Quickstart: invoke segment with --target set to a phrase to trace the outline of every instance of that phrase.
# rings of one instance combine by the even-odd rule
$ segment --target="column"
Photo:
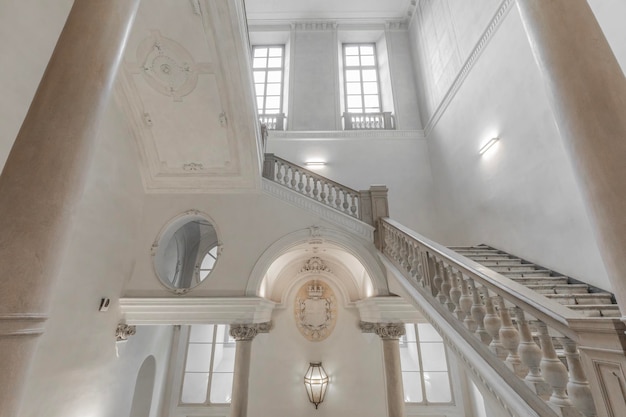
[[[404,323],[378,323],[360,322],[360,327],[363,332],[368,333],[375,333],[382,339],[387,397],[388,417],[404,417],[405,413],[404,394],[400,356],[399,340],[406,332]]]
[[[596,238],[615,294],[624,317],[626,312],[626,225],[626,150],[626,79],[607,41],[586,0],[518,0],[517,3],[525,29],[539,67],[543,74],[548,95],[564,145],[569,153],[596,234]]]
[[[75,0],[61,35],[0,177],[0,263],[3,275],[0,281],[0,386],[0,416],[17,416],[24,385],[38,338],[42,334],[54,283],[57,278],[66,240],[69,234],[72,214],[80,198],[99,123],[105,111],[130,29],[140,0]]]
[[[231,325],[229,333],[236,341],[235,361],[230,410],[230,417],[247,417],[249,375],[250,371],[251,349],[252,341],[258,333],[268,333],[271,327],[271,323],[262,323],[258,324],[243,324]]]

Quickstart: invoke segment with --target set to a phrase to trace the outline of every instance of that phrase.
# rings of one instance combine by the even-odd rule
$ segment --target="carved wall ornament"
[[[331,269],[328,267],[320,257],[315,256],[307,260],[302,267],[299,272],[302,273],[319,273],[323,272],[332,273]]]
[[[310,341],[321,341],[327,338],[332,332],[336,324],[337,316],[337,306],[336,299],[332,290],[328,285],[323,282],[315,280],[311,280],[304,284],[297,293],[295,301],[295,318],[297,326],[302,335]]]
[[[272,322],[263,322],[265,323],[245,324],[234,324],[230,326],[229,333],[236,341],[249,341],[253,339],[258,333],[267,333],[271,330],[272,326]]]
[[[197,84],[198,78],[197,66],[191,55],[182,45],[171,39],[163,37],[158,31],[152,31],[151,35],[142,42],[137,51],[137,60],[140,64],[141,72],[149,85],[162,94],[172,97],[175,101],[179,101],[194,90]]]
[[[188,171],[199,171],[204,169],[204,166],[202,165],[204,164],[191,162],[192,163],[189,163],[183,164],[183,170]]]
[[[375,333],[384,340],[397,339],[401,338],[402,336],[406,334],[406,329],[404,323],[377,323],[361,321],[359,324],[359,327],[363,333]]]
[[[136,334],[136,326],[132,325],[128,325],[124,323],[119,323],[116,329],[116,341],[120,342],[121,341],[125,341],[131,336]]]

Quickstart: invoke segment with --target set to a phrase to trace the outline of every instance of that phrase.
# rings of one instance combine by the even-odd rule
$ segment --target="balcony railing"
[[[391,112],[369,113],[355,113],[343,112],[344,126],[344,130],[395,130],[395,120]]]
[[[259,115],[259,120],[261,124],[266,126],[267,130],[272,130],[281,131],[285,130],[285,121],[286,119],[284,113],[280,113],[278,114],[273,114]]]

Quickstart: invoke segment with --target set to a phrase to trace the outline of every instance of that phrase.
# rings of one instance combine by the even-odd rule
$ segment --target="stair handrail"
[[[506,364],[506,369],[526,383],[521,385],[515,380],[516,391],[527,398],[531,394],[543,399],[550,397],[545,403],[558,415],[574,415],[580,413],[587,417],[596,417],[596,404],[604,404],[602,395],[592,393],[578,349],[581,339],[575,328],[569,325],[585,319],[583,315],[551,300],[425,237],[389,218],[381,218],[378,225],[380,250],[406,280],[401,285],[415,289],[448,323],[454,323],[457,334],[474,346],[477,353],[489,363]],[[563,348],[567,368],[556,350]],[[541,416],[547,416],[546,410],[538,411]],[[608,323],[612,319],[606,318],[603,322]],[[602,325],[600,317],[597,322]]]
[[[363,218],[361,199],[361,192],[334,181],[308,169],[276,156],[270,153],[266,153],[263,171],[263,177],[288,187],[317,201],[341,211],[346,214],[359,219]],[[313,185],[311,188],[311,179]]]

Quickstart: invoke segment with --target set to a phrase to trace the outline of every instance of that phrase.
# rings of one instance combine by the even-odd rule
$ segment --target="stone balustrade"
[[[472,261],[448,249],[429,240],[389,219],[381,219],[379,227],[383,253],[427,300],[449,321],[459,321],[460,336],[467,339],[476,337],[485,348],[478,352],[482,355],[493,355],[505,364],[507,369],[523,381],[528,390],[523,396],[535,395],[544,400],[556,416],[582,416],[589,417],[604,414],[596,412],[596,404],[603,401],[599,398],[594,398],[579,351],[579,340],[584,339],[573,324],[581,321],[580,314],[563,306]],[[541,415],[546,415],[545,411],[535,410]]]
[[[391,112],[369,113],[355,113],[343,112],[344,126],[344,130],[395,130],[395,121]]]
[[[262,125],[265,125],[267,130],[272,130],[281,131],[285,130],[285,121],[286,119],[284,113],[279,113],[277,114],[269,114],[259,115],[259,120]]]
[[[269,179],[317,201],[358,219],[363,219],[361,199],[361,192],[355,190],[335,182],[316,173],[271,154],[266,154],[263,175],[264,177]]]

